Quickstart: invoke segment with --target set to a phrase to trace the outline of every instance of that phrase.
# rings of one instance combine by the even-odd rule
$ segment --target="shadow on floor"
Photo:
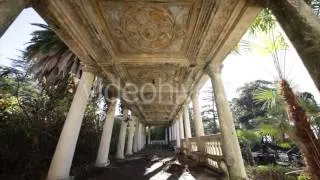
[[[203,167],[199,166],[193,161],[182,156],[177,156],[174,152],[170,151],[166,148],[149,148],[124,160],[119,161],[111,165],[106,168],[93,168],[87,172],[86,172],[84,176],[76,179],[87,180],[153,180],[206,180],[210,179],[215,180],[219,180],[219,175],[210,170]]]

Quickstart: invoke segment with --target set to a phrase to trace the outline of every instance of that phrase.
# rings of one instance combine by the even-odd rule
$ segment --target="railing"
[[[206,136],[197,137],[185,139],[182,140],[182,150],[185,155],[191,158],[201,164],[203,164],[207,166],[220,172],[227,173],[226,167],[223,154],[221,140],[221,133],[217,134]]]
[[[151,139],[150,144],[155,145],[162,145],[166,144],[165,140],[152,140]]]

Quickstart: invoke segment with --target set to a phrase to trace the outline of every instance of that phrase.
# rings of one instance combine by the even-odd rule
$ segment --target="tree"
[[[66,81],[70,76],[74,76],[79,79],[81,75],[81,66],[79,58],[75,55],[55,33],[49,26],[42,24],[32,24],[43,28],[43,30],[38,30],[33,32],[31,40],[28,45],[23,54],[25,60],[30,63],[29,69],[40,82],[50,85],[56,84],[60,81]]]
[[[266,110],[262,108],[263,104],[254,100],[254,98],[253,94],[257,91],[263,89],[269,89],[272,83],[267,81],[258,80],[253,82],[246,84],[242,87],[241,87],[237,90],[239,94],[239,98],[235,98],[233,99],[231,104],[231,108],[234,114],[235,118],[238,123],[240,123],[241,127],[245,129],[252,129],[256,128],[257,124],[257,118],[266,114]]]
[[[320,168],[320,141],[316,137],[311,128],[310,118],[307,116],[306,112],[303,108],[299,103],[298,99],[287,80],[284,61],[286,56],[281,57],[281,53],[286,53],[287,45],[284,40],[281,34],[274,34],[274,32],[271,32],[269,41],[264,42],[264,45],[260,52],[263,52],[267,54],[271,55],[273,63],[278,75],[279,80],[278,83],[278,91],[283,102],[283,106],[287,113],[288,127],[288,133],[290,137],[299,147],[301,151],[304,155],[306,162],[313,179],[320,179],[320,172],[318,171]]]
[[[54,89],[34,83],[33,79],[26,75],[25,72],[12,68],[0,67],[0,110],[0,144],[1,142],[0,151],[0,174],[3,179],[45,179],[46,174],[49,167],[51,158],[53,153],[68,110],[71,103],[73,94],[65,88]],[[76,175],[96,158],[96,150],[99,144],[99,137],[101,133],[103,123],[97,113],[98,104],[91,99],[86,110],[77,146],[79,150],[75,153],[72,170],[72,174]]]
[[[205,95],[205,96],[202,100],[205,102],[203,106],[202,104],[202,110],[201,114],[204,127],[204,131],[206,135],[211,134],[213,134],[219,132],[218,123],[218,115],[215,106],[215,102],[212,101],[213,90],[212,87],[208,87],[208,88],[203,91],[203,92]]]

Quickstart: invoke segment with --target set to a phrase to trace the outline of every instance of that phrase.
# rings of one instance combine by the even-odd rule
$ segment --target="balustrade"
[[[182,152],[187,156],[191,158],[201,164],[203,164],[209,167],[210,168],[212,168],[221,172],[227,173],[225,166],[224,157],[222,149],[221,135],[219,132],[218,134],[196,137],[185,139],[182,140]]]

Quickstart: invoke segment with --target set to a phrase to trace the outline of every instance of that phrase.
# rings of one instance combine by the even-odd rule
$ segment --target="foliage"
[[[268,32],[274,28],[276,23],[275,18],[272,14],[272,12],[268,9],[263,9],[261,13],[259,15],[255,20],[253,24],[250,27],[250,31],[249,29],[250,34],[256,35],[255,34],[255,33],[260,32]]]
[[[215,106],[215,102],[213,102],[213,91],[212,87],[209,87],[201,92],[201,93],[205,94],[202,100],[205,102],[203,106],[202,104],[202,108],[201,115],[203,123],[205,135],[212,134],[219,132],[218,123],[218,116],[217,111]]]
[[[237,90],[239,94],[239,98],[235,98],[233,99],[231,104],[231,108],[234,114],[235,118],[238,123],[240,123],[241,128],[248,129],[252,129],[256,128],[257,124],[257,118],[266,114],[267,110],[263,108],[263,103],[255,101],[254,98],[254,93],[262,89],[268,89],[269,87],[272,83],[267,81],[258,80],[253,82],[245,84],[245,85]]]
[[[154,140],[164,140],[165,138],[165,128],[159,127],[155,127],[151,128],[151,139]]]
[[[237,135],[239,140],[241,144],[247,144],[250,148],[254,148],[253,147],[261,142],[261,135],[255,131],[251,130],[237,130]]]
[[[0,99],[1,105],[0,118],[0,179],[45,179],[50,162],[64,122],[74,94],[69,92],[66,87],[69,82],[62,82],[55,88],[44,86],[40,86],[22,72],[12,68],[0,67]],[[76,175],[81,172],[95,160],[97,151],[104,122],[104,118],[98,112],[99,107],[95,96],[91,96],[85,113],[73,161],[73,165],[71,171],[71,175]],[[116,121],[111,142],[110,153],[115,152],[116,142],[118,132],[117,127],[121,124]]]
[[[270,165],[266,165],[268,166],[262,166],[252,167],[248,169],[249,173],[248,171],[249,176],[251,176],[250,178],[257,180],[293,180],[297,179],[293,176],[284,175],[290,170],[286,167]]]
[[[301,174],[303,175],[298,176],[298,180],[311,180],[310,176],[305,174]]]
[[[73,53],[55,33],[49,26],[42,24],[32,24],[34,25],[43,28],[43,30],[38,30],[33,32],[31,40],[28,45],[23,54],[24,59],[30,63],[29,69],[38,80],[43,83],[50,85],[54,85],[61,81],[65,81],[72,74],[77,78],[79,78],[81,74],[81,67],[80,62],[77,56]]]

